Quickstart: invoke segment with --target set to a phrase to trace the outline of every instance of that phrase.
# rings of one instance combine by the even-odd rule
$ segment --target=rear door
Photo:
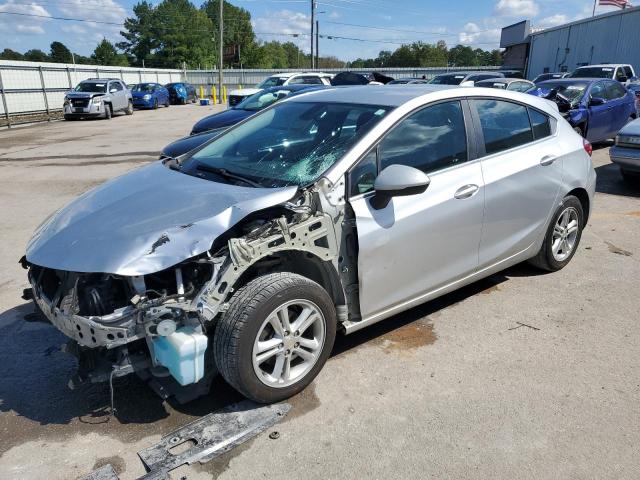
[[[518,103],[499,99],[485,99],[471,99],[471,105],[482,133],[481,148],[482,158],[481,162],[485,185],[485,215],[479,255],[479,265],[481,269],[503,261],[523,251],[532,245],[544,229],[555,204],[562,178],[562,158],[558,157],[558,146],[552,133],[555,123],[547,114]]]
[[[462,278],[474,272],[478,263],[478,252],[484,206],[484,186],[480,164],[476,157],[474,145],[468,143],[466,132],[472,131],[467,101],[449,100],[424,107],[402,120],[386,135],[375,149],[353,168],[348,177],[350,200],[356,219],[359,247],[358,263],[359,271],[361,314],[366,318],[393,306],[400,305]],[[403,197],[396,197],[384,208],[376,210],[371,204],[373,186],[377,172],[393,164],[407,165],[421,170],[429,175],[431,182],[424,193]]]
[[[634,109],[627,91],[619,82],[607,82],[605,93],[605,96],[611,107],[611,115],[610,126],[608,134],[608,138],[613,138],[617,133],[629,120],[631,115],[634,111]]]

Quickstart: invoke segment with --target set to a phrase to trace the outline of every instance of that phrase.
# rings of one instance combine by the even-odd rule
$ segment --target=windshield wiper
[[[202,163],[198,163],[196,169],[213,173],[218,175],[226,179],[228,179],[240,181],[254,187],[261,188],[262,185],[248,178],[242,176],[235,173],[232,173],[223,168],[213,167]]]

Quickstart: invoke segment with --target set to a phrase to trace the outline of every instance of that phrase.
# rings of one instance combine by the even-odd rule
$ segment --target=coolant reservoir
[[[161,365],[167,368],[173,377],[183,386],[195,383],[202,379],[204,375],[204,359],[208,341],[207,336],[201,333],[199,328],[189,327],[182,327],[170,335],[157,337],[152,340],[154,353],[156,361]]]

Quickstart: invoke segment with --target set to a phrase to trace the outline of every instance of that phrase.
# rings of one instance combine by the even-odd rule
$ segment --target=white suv
[[[241,89],[234,90],[229,93],[228,100],[229,106],[235,106],[247,97],[256,93],[266,88],[287,85],[303,84],[312,85],[331,85],[330,80],[333,75],[321,72],[291,72],[287,73],[281,73],[268,77],[253,88]]]

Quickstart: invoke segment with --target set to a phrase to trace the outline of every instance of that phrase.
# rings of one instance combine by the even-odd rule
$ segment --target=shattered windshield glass
[[[335,163],[390,111],[392,107],[357,104],[300,102],[285,102],[261,114],[219,137],[184,161],[181,169],[185,173],[215,180],[241,177],[262,187],[302,186],[311,183]]]
[[[542,97],[550,99],[559,99],[566,102],[572,107],[578,104],[583,97],[588,86],[588,83],[577,83],[555,82],[545,82],[537,88],[542,89],[549,92]]]

